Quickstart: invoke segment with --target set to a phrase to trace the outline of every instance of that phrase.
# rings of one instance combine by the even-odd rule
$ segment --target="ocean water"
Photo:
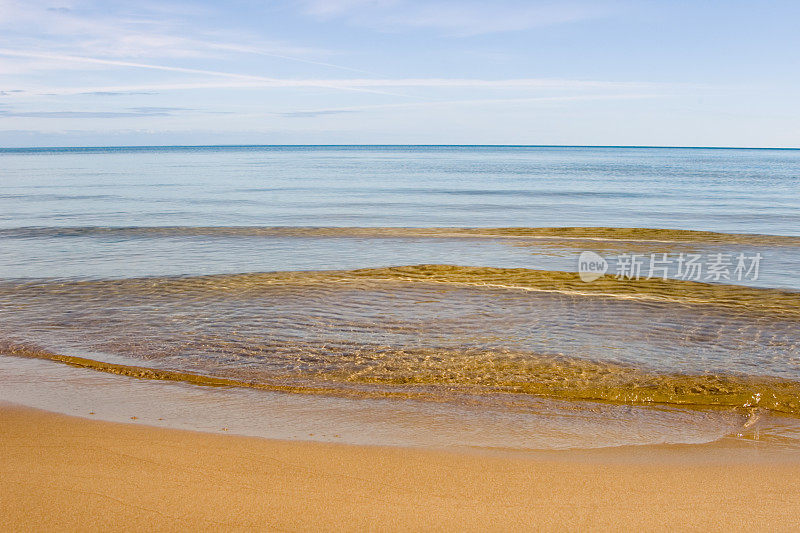
[[[791,441],[800,404],[800,150],[533,147],[330,147],[216,147],[29,149],[0,150],[0,354],[19,379],[0,386],[0,398],[31,400],[37,377],[59,371],[33,365],[31,358],[66,362],[93,375],[222,386],[243,396],[225,400],[242,428],[252,428],[253,415],[243,412],[270,397],[327,398],[363,421],[365,404],[382,414],[405,412],[406,433],[350,425],[351,435],[381,434],[387,442],[415,442],[409,434],[437,434],[437,442],[520,447],[550,447],[704,441],[730,434],[752,435],[755,427]],[[579,255],[588,250],[608,260],[607,276],[587,283],[578,277]],[[432,412],[450,421],[434,431],[421,420]],[[641,261],[641,278],[623,267],[631,256]],[[693,256],[700,269],[689,275],[684,261]],[[63,391],[50,385],[51,397],[64,404]],[[667,265],[663,273],[647,272],[658,260]],[[598,427],[615,428],[601,437]],[[73,368],[62,379],[76,379]]]
[[[265,226],[488,227],[595,226],[694,229],[734,233],[800,235],[800,198],[797,193],[800,150],[766,150],[503,147],[223,147],[188,148],[0,149],[2,180],[1,227],[162,226]]]

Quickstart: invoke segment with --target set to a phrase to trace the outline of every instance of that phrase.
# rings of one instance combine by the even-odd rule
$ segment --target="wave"
[[[337,271],[300,271],[106,280],[5,281],[0,283],[0,353],[47,359],[95,370],[139,378],[187,382],[200,385],[250,387],[289,392],[439,398],[456,391],[474,394],[525,394],[573,400],[596,400],[635,404],[663,404],[762,408],[800,415],[800,382],[796,381],[800,338],[800,292],[673,280],[618,280],[609,275],[587,284],[574,273],[522,269],[433,265],[408,266]]]
[[[191,227],[187,226],[147,226],[125,227],[82,226],[78,227],[25,227],[0,229],[0,238],[106,237],[321,237],[386,238],[451,238],[506,239],[544,241],[556,241],[562,243],[593,241],[601,242],[703,244],[717,245],[728,244],[792,247],[800,247],[800,237],[775,235],[722,233],[690,230],[646,228],[586,227],[537,227],[469,228],[430,227],[426,228],[402,227],[372,227],[228,226]]]
[[[790,317],[800,317],[800,292],[796,291],[658,278],[633,280],[620,279],[608,274],[588,283],[581,280],[578,273],[514,268],[476,267],[438,264],[417,265],[347,270],[307,271],[293,271],[193,276],[146,277],[116,280],[6,282],[0,284],[0,296],[13,297],[14,293],[24,288],[41,296],[81,291],[94,294],[147,291],[160,294],[192,293],[199,291],[253,291],[266,287],[278,285],[327,284],[390,283],[432,284],[491,288],[518,291],[546,292],[577,296],[703,305],[731,309],[748,314]]]
[[[55,353],[39,348],[0,342],[0,352],[6,355],[49,360],[77,367],[135,378],[189,383],[195,385],[221,387],[242,387],[292,393],[321,394],[369,398],[446,399],[448,393],[485,394],[525,394],[562,400],[595,401],[637,405],[672,405],[690,407],[758,408],[791,415],[800,415],[800,382],[775,378],[704,374],[671,374],[648,372],[630,367],[568,358],[540,357],[533,358],[530,354],[480,357],[475,354],[462,354],[437,351],[421,352],[406,362],[407,372],[398,371],[396,364],[382,363],[355,373],[329,373],[316,375],[314,380],[297,378],[265,379],[243,379],[137,365],[129,365]]]

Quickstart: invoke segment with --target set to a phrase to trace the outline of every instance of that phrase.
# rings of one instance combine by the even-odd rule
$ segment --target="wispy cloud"
[[[636,100],[658,98],[663,98],[669,96],[664,94],[645,94],[630,93],[626,94],[590,94],[566,96],[554,96],[511,98],[483,98],[475,99],[443,100],[376,105],[346,107],[333,109],[301,110],[290,112],[274,113],[277,115],[290,118],[303,118],[346,113],[354,113],[381,110],[423,108],[428,107],[441,108],[453,106],[483,106],[517,104],[537,104],[542,105],[586,101],[617,100]]]
[[[15,50],[11,49],[0,49],[0,56],[17,57],[92,64],[154,70],[187,74],[197,74],[207,76],[228,78],[263,83],[273,86],[300,86],[296,84],[291,84],[294,80],[288,80],[290,84],[286,85],[287,80],[257,75],[173,66],[100,58]],[[366,92],[396,96],[398,94],[367,88],[368,85],[358,85],[335,83],[329,83],[323,80],[304,80],[301,86],[351,91]]]
[[[426,2],[417,2],[409,0],[301,0],[301,5],[306,13],[321,19],[342,19],[354,24],[391,32],[403,28],[426,28],[452,35],[463,36],[524,30],[539,27],[578,21],[603,16],[614,10],[614,4],[608,1],[581,1],[499,0],[491,2],[477,1],[434,0]]]
[[[313,118],[328,115],[334,115],[352,113],[360,111],[360,109],[330,109],[328,110],[300,111],[277,113],[280,116],[290,118]]]
[[[126,2],[98,2],[94,0],[70,0],[57,7],[48,0],[0,0],[0,30],[5,48],[22,51],[145,61],[155,59],[219,59],[232,55],[249,54],[275,58],[280,60],[354,72],[365,71],[319,59],[330,54],[328,50],[268,39],[238,28],[227,29],[219,24],[214,12],[198,3],[178,4],[167,2],[137,2],[134,6]],[[38,65],[29,64],[28,69],[34,69]]]
[[[335,69],[353,72],[364,73],[369,73],[369,71],[331,63],[294,56],[291,56],[262,48],[250,46],[226,43],[205,43],[211,50],[223,50],[270,57],[276,58],[318,66],[329,67]]]
[[[139,113],[147,114],[166,113],[170,113],[188,111],[194,111],[194,109],[182,107],[167,107],[145,106],[138,107],[134,107],[128,108],[132,111]]]
[[[492,80],[456,78],[452,79],[436,78],[385,78],[300,79],[266,78],[255,76],[240,75],[214,72],[214,74],[238,79],[222,81],[204,81],[176,83],[157,83],[136,85],[88,87],[74,87],[48,88],[46,94],[66,95],[77,94],[112,95],[121,94],[143,94],[168,91],[213,89],[301,88],[325,88],[347,90],[364,90],[385,88],[458,89],[534,90],[565,91],[597,90],[612,91],[662,91],[682,87],[689,87],[688,85],[625,81],[579,80],[539,78],[505,79]],[[30,95],[45,91],[34,87],[29,87],[23,90],[17,90],[17,94]],[[397,94],[375,90],[377,94]],[[191,70],[192,73],[205,72]]]
[[[154,95],[159,93],[152,91],[101,91],[88,91],[79,93],[77,94],[96,96],[121,96],[144,95]]]
[[[95,119],[120,118],[143,117],[159,117],[172,116],[174,112],[163,110],[148,110],[144,107],[139,110],[123,111],[18,111],[0,110],[0,118],[7,117],[58,119],[84,119],[88,118]]]

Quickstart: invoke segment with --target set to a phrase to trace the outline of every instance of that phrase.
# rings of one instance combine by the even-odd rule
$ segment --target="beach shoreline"
[[[132,423],[99,422],[5,403],[0,404],[0,469],[3,478],[0,513],[12,530],[225,529],[309,530],[431,530],[586,529],[597,530],[641,528],[785,530],[800,520],[800,455],[793,449],[765,443],[726,439],[703,445],[666,445],[577,450],[515,452],[492,449],[446,450],[274,440],[151,427]]]

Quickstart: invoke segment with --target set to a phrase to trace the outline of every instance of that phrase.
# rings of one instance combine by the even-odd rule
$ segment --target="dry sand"
[[[4,530],[160,530],[191,529],[238,530],[544,530],[697,529],[793,530],[800,527],[800,451],[731,440],[711,445],[644,447],[583,451],[516,453],[482,450],[470,452],[292,442],[199,433],[89,420],[0,404],[0,526]]]

